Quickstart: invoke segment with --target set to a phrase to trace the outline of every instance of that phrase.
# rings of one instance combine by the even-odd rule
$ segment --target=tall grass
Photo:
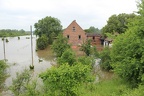
[[[0,60],[0,89],[1,91],[3,87],[3,83],[6,77],[6,72],[7,64],[2,60]]]
[[[81,85],[80,92],[82,92],[81,96],[119,96],[125,93],[126,93],[127,90],[130,89],[126,83],[122,80],[119,78],[114,78],[112,79],[103,81],[96,83],[84,84],[86,85],[82,86]]]

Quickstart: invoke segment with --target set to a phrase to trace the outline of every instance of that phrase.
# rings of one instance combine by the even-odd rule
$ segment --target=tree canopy
[[[125,29],[128,29],[127,25],[129,22],[129,20],[134,18],[138,15],[133,14],[135,13],[129,14],[124,13],[117,15],[115,14],[110,17],[107,22],[107,26],[106,24],[102,29],[102,32],[103,34],[108,33],[118,32],[119,33],[123,33],[127,30]]]
[[[60,20],[56,18],[50,16],[46,16],[48,17],[43,18],[36,23],[34,24],[35,28],[35,34],[39,36],[40,38],[43,34],[47,36],[49,41],[48,42],[50,45],[53,41],[53,38],[57,36],[58,36],[58,35],[61,31],[62,30],[62,26]]]
[[[96,28],[93,26],[92,25],[89,29],[85,29],[85,32],[90,33],[101,33],[101,30],[97,28]]]

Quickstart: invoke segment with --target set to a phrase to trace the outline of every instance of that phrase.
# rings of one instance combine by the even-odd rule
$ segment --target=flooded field
[[[31,56],[32,58],[31,49],[31,41],[30,36],[21,36],[19,40],[18,41],[18,37],[8,37],[9,42],[5,43],[5,55],[7,62],[9,66],[9,69],[8,67],[7,71],[9,75],[10,76],[6,79],[5,84],[6,87],[10,86],[12,83],[12,78],[15,78],[16,76],[16,72],[20,72],[26,68],[30,68],[29,67],[32,63],[32,61]],[[33,55],[34,61],[33,59],[34,65],[34,74],[38,74],[43,71],[46,70],[46,69],[51,67],[51,61],[53,61],[54,57],[54,56],[51,50],[49,49],[51,48],[44,49],[46,50],[38,51],[36,53],[35,49],[36,51],[36,38],[34,35],[33,40]],[[2,38],[0,38],[0,60],[3,60],[4,58],[4,51]]]
[[[9,76],[5,81],[4,84],[6,88],[9,87],[12,83],[12,79],[16,77],[16,73],[19,72],[23,71],[25,68],[29,69],[29,67],[32,63],[31,45],[31,40],[30,36],[21,36],[19,40],[18,37],[8,37],[9,42],[5,43],[5,56],[4,55],[4,47],[3,42],[1,37],[0,40],[0,60],[3,60],[4,58],[5,57],[6,59],[8,61],[6,61],[9,66],[7,69],[7,72]],[[36,51],[36,39],[37,39],[34,35],[33,40],[33,59],[34,69],[33,74],[36,76],[38,76],[38,74],[44,71],[48,68],[49,68],[53,65],[55,57],[52,51],[49,46],[47,49],[43,50]],[[99,64],[98,67],[94,67],[96,68],[95,70],[100,76],[101,74],[100,78],[95,78],[98,79],[107,79],[111,78],[113,74],[111,73],[102,71],[99,67]],[[3,91],[2,94],[6,94],[1,96],[12,96],[7,94],[10,94],[12,94],[6,91]],[[84,55],[84,53],[78,51],[78,50],[74,50],[81,55],[77,55],[80,56]]]

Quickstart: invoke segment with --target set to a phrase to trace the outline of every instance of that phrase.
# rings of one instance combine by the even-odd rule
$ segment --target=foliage
[[[0,60],[0,90],[2,86],[3,87],[2,85],[4,81],[4,79],[6,76],[6,68],[8,67],[6,63],[2,60]]]
[[[125,79],[129,82],[134,86],[138,86],[136,85],[141,82],[141,77],[144,72],[144,67],[143,69],[144,60],[143,62],[144,58],[143,59],[144,55],[143,53],[144,53],[143,49],[144,39],[140,38],[140,36],[135,32],[138,32],[138,30],[137,30],[132,29],[128,31],[124,34],[118,37],[115,41],[113,45],[111,56],[112,61],[112,65],[116,73],[118,73],[121,77]]]
[[[144,73],[144,49],[143,51],[144,45],[144,37],[143,39],[144,33],[144,23],[142,22],[144,19],[144,1],[142,0],[141,6],[140,15],[139,17],[134,19],[133,22],[129,23],[129,29],[123,34],[117,37],[114,42],[111,54],[112,64],[113,67],[115,72],[120,75],[120,76],[126,80],[134,87],[138,86],[138,84],[142,82],[142,78]]]
[[[78,64],[71,66],[67,64],[64,64],[57,68],[55,67],[51,67],[53,68],[49,69],[45,72],[40,74],[40,76],[43,80],[44,84],[46,88],[47,95],[54,96],[79,96],[78,88],[85,82],[89,82],[93,81],[92,77],[89,76],[91,76],[90,69],[88,66],[84,65],[83,65],[79,63],[80,64]]]
[[[48,42],[47,44],[48,38],[44,35],[43,35],[37,39],[37,49],[43,50],[44,49],[48,46]]]
[[[120,96],[125,93],[129,90],[132,90],[124,83],[126,82],[124,82],[119,78],[111,78],[113,79],[97,82],[99,83],[93,83],[93,82],[91,83],[82,85],[81,88],[79,88],[82,93],[80,96]],[[139,96],[137,95],[132,95],[135,96]],[[125,95],[128,96],[130,95]]]
[[[67,38],[63,37],[63,35],[61,34],[59,34],[56,40],[53,42],[52,47],[54,54],[55,52],[57,57],[61,57],[64,51],[70,48],[70,44],[69,46]]]
[[[80,49],[81,50],[85,52],[87,56],[89,56],[91,52],[91,40],[85,40],[87,41],[83,43]]]
[[[112,69],[111,62],[110,52],[110,48],[109,47],[105,47],[100,54],[101,62],[100,66],[102,66],[100,67],[106,70],[108,70]]]
[[[18,73],[16,74],[16,78],[12,80],[12,84],[9,88],[14,94],[16,96],[39,96],[40,92],[36,89],[38,85],[37,85],[36,81],[32,81],[31,78],[32,78],[31,75],[31,71],[30,71],[27,69],[24,70],[20,73]]]
[[[68,63],[70,66],[74,64],[75,61],[76,63],[76,57],[74,53],[71,49],[66,49],[68,50],[65,50],[61,57],[59,57],[57,61],[59,65],[60,63],[60,65],[63,64]]]
[[[91,55],[95,58],[99,58],[99,52],[97,50],[96,46],[92,46],[91,51]]]
[[[132,90],[129,90],[125,92],[126,93],[120,96],[143,96],[144,94],[144,90],[143,92],[144,88],[144,85],[140,85],[139,87]]]
[[[127,25],[130,21],[128,20],[132,19],[131,20],[137,16],[138,15],[133,14],[135,13],[130,14],[122,13],[123,14],[115,15],[115,14],[110,17],[107,22],[107,26],[106,24],[102,29],[102,32],[103,34],[108,33],[118,32],[119,33],[123,33],[127,30],[125,29],[128,29]]]
[[[19,30],[15,30],[7,29],[4,29],[0,30],[0,37],[12,37],[16,36],[29,35],[30,33],[23,30],[24,29]]]
[[[100,29],[96,28],[93,26],[92,26],[88,29],[83,30],[88,33],[101,33]]]
[[[61,31],[62,29],[62,25],[60,24],[60,20],[59,20],[56,18],[50,16],[46,16],[48,17],[43,18],[36,23],[34,24],[35,28],[35,34],[39,36],[40,38],[42,35],[46,35],[47,36],[49,40],[48,43],[51,44],[52,44],[53,40],[53,38],[57,36]]]
[[[82,63],[81,64],[89,66],[91,69],[93,65],[93,58],[91,57],[85,56],[81,56],[83,57],[79,57],[77,61],[78,62]]]
[[[31,77],[30,75],[30,71],[26,69],[20,74],[18,72],[16,75],[16,79],[13,79],[12,82],[12,86],[10,86],[10,90],[17,96],[25,92],[26,88],[25,87],[28,83]]]

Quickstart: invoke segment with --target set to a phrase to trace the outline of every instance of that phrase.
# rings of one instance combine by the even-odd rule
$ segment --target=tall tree
[[[138,6],[139,12],[138,10],[139,15],[138,17],[133,19],[133,22],[130,22],[128,28],[128,30],[123,34],[119,36],[115,39],[112,50],[111,55],[112,65],[114,69],[114,70],[117,74],[123,78],[133,86],[131,87],[135,87],[140,83],[144,81],[144,49],[143,51],[144,45],[144,21],[144,0],[141,0],[141,2],[139,2]]]
[[[49,41],[47,42],[50,44],[52,44],[53,40],[53,37],[59,36],[58,35],[61,31],[62,30],[62,26],[60,20],[59,20],[56,18],[49,16],[46,17],[40,20],[36,23],[34,24],[35,28],[35,34],[39,36],[40,38],[43,34],[47,36]]]
[[[118,32],[119,33],[124,33],[128,27],[127,26],[128,22],[129,24],[129,20],[134,18],[138,15],[133,14],[135,13],[130,14],[122,13],[123,14],[115,15],[115,14],[110,17],[107,22],[107,25],[106,25],[102,28],[102,32],[103,34],[108,33]]]

